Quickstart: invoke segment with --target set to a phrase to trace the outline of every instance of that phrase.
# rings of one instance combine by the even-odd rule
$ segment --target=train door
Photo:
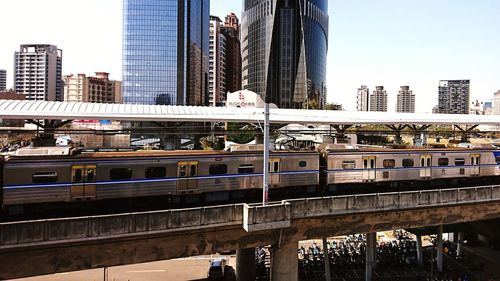
[[[198,161],[178,161],[177,178],[178,176],[177,185],[177,191],[179,192],[188,191],[192,191],[196,189],[198,184],[197,180],[198,170]]]
[[[473,176],[479,176],[480,174],[480,154],[471,154],[470,157],[470,175]]]
[[[363,181],[374,181],[376,177],[376,157],[374,156],[364,156],[363,158],[362,156],[363,168],[362,177]]]
[[[420,177],[423,178],[431,178],[432,157],[431,155],[430,155],[421,155],[420,158]]]
[[[279,175],[281,163],[280,158],[271,158],[269,161],[269,184],[272,185],[276,185],[280,183],[280,173]]]
[[[77,200],[92,200],[96,199],[96,187],[95,183],[96,179],[96,165],[88,164],[90,165],[72,165],[72,182],[70,194],[72,201]]]

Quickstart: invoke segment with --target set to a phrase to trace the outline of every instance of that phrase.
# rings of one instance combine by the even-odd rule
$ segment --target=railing
[[[312,198],[287,200],[263,206],[240,204],[198,208],[99,216],[26,221],[0,224],[0,250],[13,248],[21,246],[34,246],[48,244],[86,242],[90,240],[121,238],[127,238],[144,235],[167,235],[171,233],[181,233],[185,231],[200,231],[230,227],[242,227],[248,231],[258,231],[290,227],[291,220],[325,216],[398,210],[403,210],[467,204],[496,201],[500,200],[500,186],[483,186],[479,187],[386,193]]]

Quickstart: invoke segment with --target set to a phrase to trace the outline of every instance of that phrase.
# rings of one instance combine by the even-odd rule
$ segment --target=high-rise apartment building
[[[84,74],[66,75],[63,77],[64,83],[64,100],[70,102],[79,102],[102,103],[122,103],[121,86],[121,81],[109,80],[109,73],[103,72],[96,72],[94,77],[89,77]]]
[[[412,90],[409,89],[409,86],[400,86],[400,90],[398,91],[396,108],[396,112],[401,112],[414,113],[415,111],[415,96],[412,91]]]
[[[500,90],[499,90],[494,93],[493,108],[493,114],[496,115],[500,115]]]
[[[209,59],[209,78],[208,82],[209,98],[209,105],[214,106],[221,105],[226,89],[226,38],[221,32],[220,27],[221,29],[222,21],[217,16],[210,16]]]
[[[20,52],[15,52],[14,79],[14,86],[15,92],[25,95],[27,100],[63,101],[62,64],[62,51],[53,45],[41,44],[34,44],[32,45],[20,45]]]
[[[209,0],[163,0],[159,1],[139,0],[123,0],[123,97],[124,103],[143,104],[208,105],[208,64],[209,42]]]
[[[299,0],[295,1],[281,0],[243,0],[242,28],[241,32],[242,46],[242,70],[243,88],[256,92],[264,99],[268,94],[267,101],[274,103],[281,108],[324,108],[326,97],[326,62],[328,43],[328,0]]]
[[[225,70],[226,86],[226,92],[235,92],[242,89],[242,60],[241,56],[240,33],[240,25],[239,21],[237,17],[234,13],[231,13],[226,16],[224,24],[221,27],[221,33],[225,36],[226,48]],[[224,101],[226,98],[224,95]]]
[[[226,100],[226,96],[227,92],[235,92],[241,89],[241,58],[239,36],[239,22],[237,17],[232,13],[226,16],[224,24],[217,16],[210,16],[209,60],[209,105],[213,106],[222,105]]]
[[[370,111],[374,111],[387,112],[387,93],[383,86],[376,86],[376,88],[370,96],[370,103],[369,105]]]
[[[0,91],[2,91],[6,89],[6,79],[7,81],[6,74],[6,70],[0,69]]]
[[[456,114],[469,114],[470,87],[470,80],[440,80],[439,84],[438,107],[439,113]]]
[[[369,89],[366,85],[362,85],[361,87],[357,89],[357,100],[356,107],[357,111],[369,111]]]

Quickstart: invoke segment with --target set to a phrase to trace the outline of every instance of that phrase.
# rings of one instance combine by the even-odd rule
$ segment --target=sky
[[[327,67],[328,102],[342,103],[346,110],[356,110],[356,89],[367,84],[371,91],[378,85],[384,86],[388,93],[389,111],[395,111],[396,95],[400,86],[408,84],[416,96],[416,112],[430,112],[437,102],[439,80],[471,79],[471,99],[491,100],[494,92],[500,89],[500,0],[329,0],[329,43]],[[63,74],[82,73],[90,75],[97,71],[110,72],[113,79],[121,80],[122,0],[0,0],[0,68],[8,71],[8,87],[12,86],[14,53],[21,44],[53,44],[63,50]],[[223,18],[229,11],[241,15],[242,0],[211,0],[211,14]]]

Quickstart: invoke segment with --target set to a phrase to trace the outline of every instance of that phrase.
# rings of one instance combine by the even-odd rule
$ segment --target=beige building
[[[409,89],[409,86],[401,86],[397,96],[396,112],[400,112],[415,113],[415,95],[413,94],[412,90]]]
[[[64,101],[71,102],[80,102],[103,103],[122,103],[121,81],[109,80],[109,73],[103,72],[96,72],[94,77],[89,77],[84,74],[66,75],[63,77],[64,83]]]
[[[387,93],[383,86],[376,86],[376,88],[370,96],[370,102],[369,106],[370,110],[368,111],[372,111],[387,112]]]

